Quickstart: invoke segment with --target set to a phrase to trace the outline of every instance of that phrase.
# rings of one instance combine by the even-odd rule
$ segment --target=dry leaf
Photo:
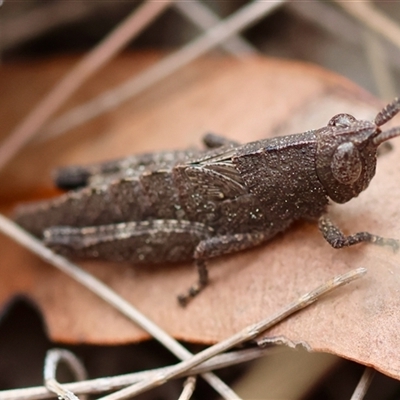
[[[211,285],[184,310],[177,305],[176,296],[196,279],[196,272],[190,264],[141,268],[128,265],[97,262],[81,262],[84,267],[109,285],[176,338],[207,343],[223,339],[249,324],[264,318],[331,277],[360,266],[369,268],[366,277],[328,296],[318,303],[277,326],[268,335],[283,336],[292,341],[305,343],[310,349],[331,352],[374,367],[391,376],[400,378],[399,336],[400,326],[400,286],[399,255],[367,244],[335,251],[324,240],[314,223],[296,223],[293,227],[267,244],[252,250],[213,260],[210,264]],[[71,135],[43,143],[33,144],[6,170],[0,194],[5,199],[30,194],[38,188],[45,190],[51,187],[50,170],[58,164],[85,163],[145,151],[200,145],[201,134],[210,130],[243,142],[286,133],[295,133],[324,126],[333,115],[339,112],[353,113],[357,118],[373,118],[382,105],[350,82],[318,68],[302,64],[261,58],[242,62],[224,59],[206,59],[196,63],[113,112],[75,130]],[[1,237],[2,259],[0,282],[0,302],[4,303],[17,293],[24,293],[38,304],[44,315],[50,337],[56,341],[96,343],[124,343],[143,339],[148,336],[91,293],[7,239]],[[332,218],[347,232],[366,230],[383,236],[400,238],[398,226],[400,189],[399,145],[379,160],[377,174],[367,191],[346,205],[331,206]],[[148,64],[149,58],[136,56],[118,59],[99,77],[83,87],[79,100],[98,92],[127,76],[134,66]],[[25,74],[33,75],[31,66],[20,66],[15,70],[5,70],[0,78],[15,83],[5,86],[15,100],[32,97],[24,84]],[[49,87],[48,79],[68,65],[61,61],[38,64],[33,70],[47,72],[37,76],[43,87]],[[5,92],[1,109],[14,106]]]

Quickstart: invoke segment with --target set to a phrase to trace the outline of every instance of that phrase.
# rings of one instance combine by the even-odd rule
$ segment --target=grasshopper
[[[368,242],[399,247],[395,239],[385,239],[367,232],[361,232],[345,236],[326,215],[329,201],[344,203],[357,196],[367,188],[375,173],[378,145],[400,134],[400,126],[384,131],[379,128],[393,118],[400,110],[400,99],[396,99],[377,114],[374,122],[359,120],[348,114],[336,114],[325,127],[297,134],[260,140],[242,145],[213,134],[204,136],[205,150],[169,151],[136,155],[118,160],[84,166],[72,166],[59,169],[55,182],[60,188],[73,189],[58,198],[19,206],[14,219],[25,229],[44,240],[45,244],[67,257],[92,258],[115,261],[128,261],[134,264],[149,264],[193,260],[198,272],[198,280],[188,291],[177,298],[183,306],[208,284],[207,260],[216,257],[250,248],[267,241],[286,229],[296,220],[305,219],[318,221],[323,237],[335,248]]]

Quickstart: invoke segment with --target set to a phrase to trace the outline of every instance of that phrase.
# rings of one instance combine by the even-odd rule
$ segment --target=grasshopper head
[[[317,158],[316,165],[318,177],[332,200],[338,203],[345,203],[367,188],[375,173],[377,149],[380,144],[400,134],[400,126],[383,132],[380,127],[394,117],[400,110],[400,99],[396,98],[393,102],[389,104],[381,111],[377,115],[374,122],[359,120],[348,114],[338,114],[331,119],[326,127],[316,131],[317,139]]]

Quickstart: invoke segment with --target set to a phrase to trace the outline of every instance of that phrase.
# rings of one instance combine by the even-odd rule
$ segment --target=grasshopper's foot
[[[388,246],[392,248],[393,252],[397,253],[396,252],[400,249],[400,244],[399,240],[394,239],[390,238],[385,238],[378,236],[374,235],[373,234],[370,242],[376,244],[380,246]]]
[[[208,273],[205,262],[204,260],[196,260],[196,266],[198,271],[199,277],[198,281],[190,287],[188,291],[184,294],[178,295],[178,301],[181,306],[184,307],[196,296],[207,286],[208,282]]]

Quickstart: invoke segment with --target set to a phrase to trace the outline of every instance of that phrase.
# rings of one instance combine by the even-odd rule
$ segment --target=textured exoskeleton
[[[16,211],[16,221],[56,251],[67,256],[129,262],[142,264],[194,260],[199,272],[199,281],[185,294],[178,298],[183,305],[207,284],[206,259],[249,248],[266,241],[285,229],[294,221],[300,219],[319,219],[319,226],[326,240],[333,246],[338,248],[366,241],[397,246],[397,240],[384,239],[366,232],[346,236],[325,216],[329,200],[339,203],[347,202],[367,187],[375,172],[377,147],[383,142],[400,134],[400,127],[383,132],[379,128],[400,111],[400,100],[396,99],[377,115],[374,122],[358,120],[347,114],[340,114],[333,117],[325,127],[303,133],[257,141],[242,145],[211,134],[205,136],[206,150],[175,151],[144,154],[104,163],[80,167],[67,167],[59,171],[56,182],[62,188],[75,189],[55,199],[21,206]]]

